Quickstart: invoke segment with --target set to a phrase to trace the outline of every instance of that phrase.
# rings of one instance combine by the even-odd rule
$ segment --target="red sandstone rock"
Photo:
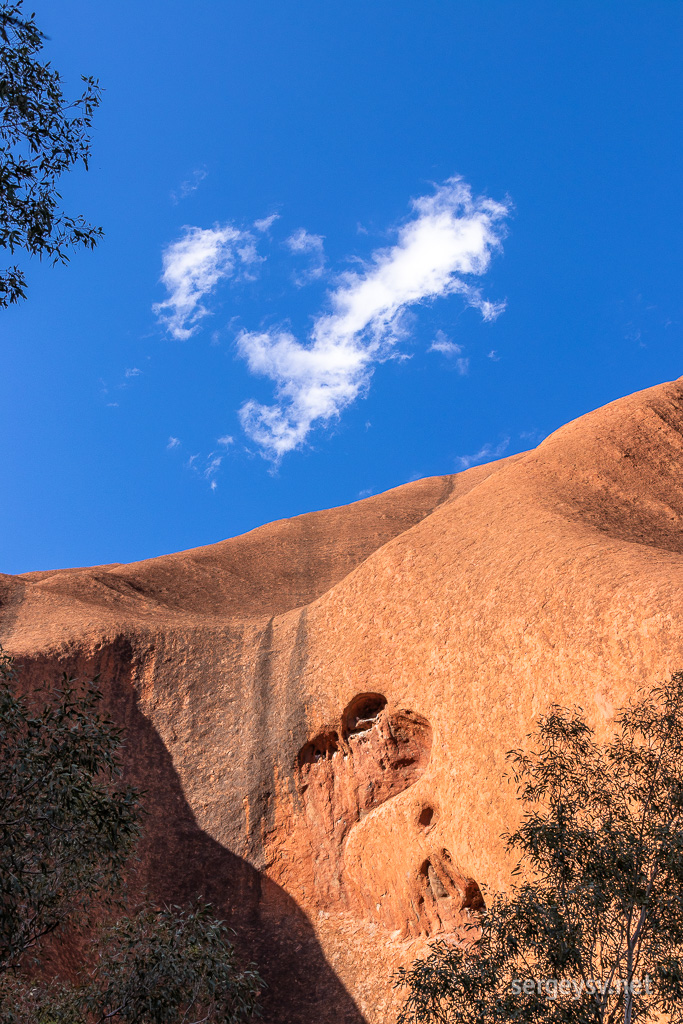
[[[518,810],[512,787],[501,780],[507,750],[523,743],[536,718],[552,701],[582,704],[599,731],[633,690],[683,667],[683,380],[621,399],[560,429],[533,451],[453,476],[419,481],[344,508],[297,517],[212,546],[133,564],[0,577],[0,642],[24,664],[27,679],[53,678],[65,668],[84,676],[99,671],[113,712],[128,731],[128,770],[148,791],[150,818],[140,874],[155,893],[178,900],[200,890],[228,914],[243,948],[258,960],[269,982],[268,1022],[390,1022],[396,998],[388,981],[392,968],[417,956],[430,936],[456,935],[482,904],[482,888],[504,886],[510,876],[499,835],[513,825]]]

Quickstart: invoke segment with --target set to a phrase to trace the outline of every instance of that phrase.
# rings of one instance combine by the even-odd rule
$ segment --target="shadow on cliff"
[[[92,678],[96,671],[101,672],[100,681],[111,716],[125,729],[125,777],[144,791],[145,833],[138,847],[138,862],[131,883],[131,892],[145,888],[153,899],[180,904],[194,898],[206,899],[235,932],[234,944],[243,960],[254,960],[268,987],[261,998],[265,1024],[361,1024],[366,1020],[326,959],[308,919],[293,899],[279,886],[207,835],[198,825],[186,799],[169,753],[156,729],[140,710],[136,692],[129,681],[130,651],[114,650],[108,645],[99,658],[70,657],[21,659],[22,689],[31,689],[44,681],[56,683],[64,670],[81,679]]]

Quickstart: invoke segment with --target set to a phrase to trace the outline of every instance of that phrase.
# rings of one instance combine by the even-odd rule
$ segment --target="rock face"
[[[389,973],[421,952],[429,937],[456,935],[482,904],[482,888],[505,886],[510,874],[499,835],[514,825],[517,808],[513,787],[502,780],[506,750],[524,743],[536,717],[552,702],[581,704],[600,732],[632,691],[683,666],[683,380],[628,397],[564,426],[533,451],[452,476],[420,481],[346,507],[297,517],[212,546],[143,562],[0,578],[0,643],[18,659],[30,684],[66,670],[82,676],[99,672],[112,711],[127,730],[127,770],[148,792],[149,825],[142,852],[141,881],[160,896],[180,900],[200,891],[228,915],[243,949],[258,961],[269,984],[266,1017],[269,1024],[390,1023],[396,1011]]]

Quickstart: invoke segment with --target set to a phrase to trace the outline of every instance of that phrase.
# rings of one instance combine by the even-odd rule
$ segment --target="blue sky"
[[[92,167],[63,181],[64,206],[104,226],[105,238],[95,253],[78,253],[66,269],[30,264],[28,300],[2,315],[0,572],[135,560],[223,539],[275,519],[349,502],[419,477],[445,473],[533,446],[563,423],[620,396],[683,374],[681,167],[683,5],[675,0],[563,2],[346,0],[344,4],[273,0],[149,0],[144,4],[34,0],[38,23],[50,37],[45,51],[75,93],[80,72],[98,76],[106,92],[95,120]]]

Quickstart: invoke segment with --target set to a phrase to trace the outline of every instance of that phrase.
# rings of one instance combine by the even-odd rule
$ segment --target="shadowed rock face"
[[[683,383],[677,380],[621,400],[561,428],[533,451],[453,476],[417,482],[362,502],[273,524],[212,546],[138,563],[0,578],[0,642],[27,665],[27,686],[66,668],[85,676],[100,671],[112,711],[128,732],[128,772],[147,789],[153,810],[143,852],[142,880],[167,899],[202,892],[228,913],[244,950],[259,961],[269,982],[268,1022],[393,1021],[396,997],[388,980],[391,970],[419,955],[429,937],[460,937],[482,906],[481,886],[505,886],[510,870],[499,835],[514,826],[518,809],[511,786],[501,781],[507,749],[523,745],[536,717],[552,702],[582,704],[600,733],[633,689],[683,667]]]

